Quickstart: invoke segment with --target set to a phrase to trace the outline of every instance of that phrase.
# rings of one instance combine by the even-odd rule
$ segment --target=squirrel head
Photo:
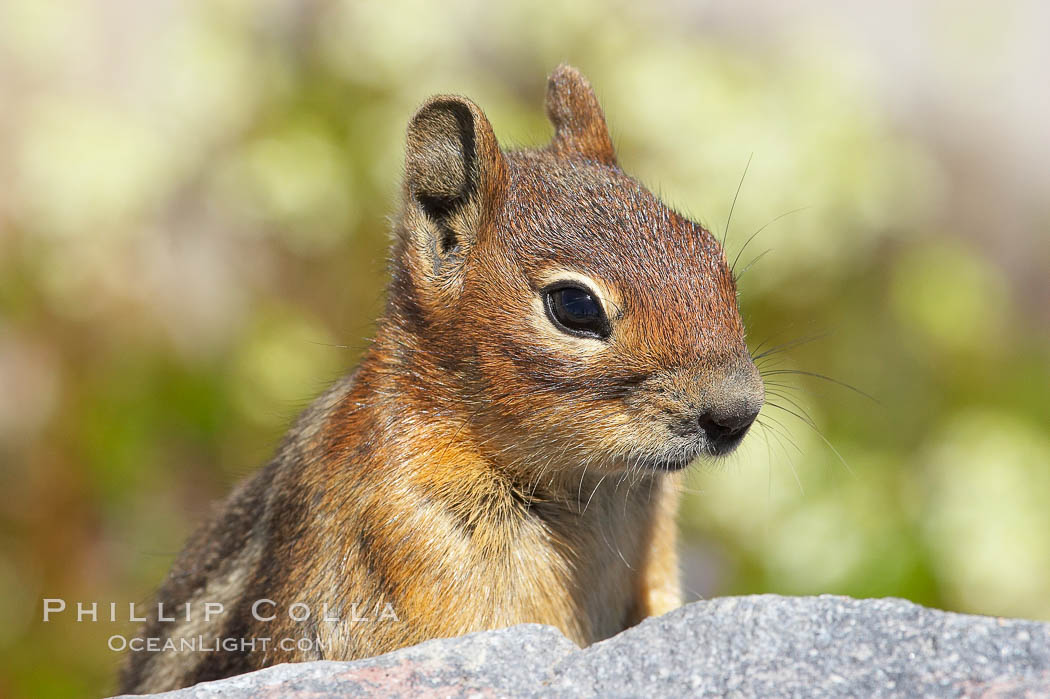
[[[764,387],[746,347],[734,280],[719,242],[703,227],[672,210],[619,167],[600,105],[587,80],[574,68],[562,65],[550,76],[545,109],[556,131],[551,143],[543,149],[503,152],[484,113],[471,100],[454,96],[433,97],[415,114],[408,129],[402,212],[396,225],[388,315],[402,354],[432,411],[456,412],[467,424],[464,434],[505,462],[555,469],[585,466],[594,474],[632,469],[677,470],[700,456],[725,454],[737,445],[763,406]]]

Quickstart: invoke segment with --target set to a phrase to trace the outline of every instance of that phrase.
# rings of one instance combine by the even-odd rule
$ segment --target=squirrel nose
[[[724,454],[735,448],[757,417],[763,405],[765,396],[764,388],[759,374],[751,362],[737,364],[719,378],[709,379],[705,395],[694,418],[693,429],[703,431],[709,450],[715,454]]]
[[[708,411],[700,415],[696,420],[699,426],[705,433],[710,441],[716,445],[732,440],[742,435],[751,425],[757,417],[759,410],[747,401],[741,401],[735,405]]]
[[[761,376],[749,358],[741,357],[712,368],[695,372],[687,376],[695,392],[672,425],[672,431],[678,436],[687,438],[710,455],[721,455],[729,453],[738,446],[747,431],[757,418],[765,401],[765,391]],[[688,394],[690,388],[682,388],[679,394]]]

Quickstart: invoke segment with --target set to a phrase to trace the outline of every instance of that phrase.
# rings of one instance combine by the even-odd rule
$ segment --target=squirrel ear
[[[550,148],[559,155],[577,154],[608,165],[616,165],[616,158],[602,110],[591,86],[585,77],[574,67],[562,64],[549,76],[546,100],[546,112],[555,129],[555,136]]]
[[[409,226],[411,237],[420,236],[432,255],[436,268],[441,268],[445,262],[462,259],[502,200],[507,180],[506,164],[490,124],[480,108],[468,99],[454,96],[439,96],[430,99],[411,120],[407,135],[405,188],[410,205],[426,219],[421,225]]]

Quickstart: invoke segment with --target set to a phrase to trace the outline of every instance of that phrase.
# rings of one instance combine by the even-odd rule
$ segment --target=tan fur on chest
[[[612,479],[580,473],[579,480],[516,481],[494,471],[469,446],[441,434],[411,439],[413,455],[397,459],[393,473],[372,471],[341,498],[355,503],[319,517],[304,548],[322,547],[327,553],[316,560],[344,561],[341,572],[318,565],[314,579],[300,582],[299,588],[330,590],[322,601],[339,607],[356,602],[390,602],[399,617],[411,623],[390,623],[346,644],[342,652],[353,658],[361,654],[360,644],[379,650],[396,640],[399,644],[528,622],[554,625],[582,646],[616,633],[644,615],[636,602],[656,539],[660,522],[673,533],[675,485],[670,479]],[[354,540],[344,532],[361,528],[361,521],[381,523]],[[353,639],[354,633],[338,623],[329,632],[334,639]],[[665,584],[674,589],[677,582],[674,570],[665,570]],[[346,486],[336,480],[329,486],[338,489]]]

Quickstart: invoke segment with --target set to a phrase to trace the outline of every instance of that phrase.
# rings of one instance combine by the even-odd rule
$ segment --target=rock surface
[[[383,696],[646,697],[720,696],[1050,696],[1050,624],[945,613],[895,599],[861,600],[832,596],[789,598],[769,595],[718,599],[695,603],[644,623],[581,651],[552,627],[530,624],[451,639],[441,639],[362,661],[289,664],[161,695],[172,699],[357,695]]]

